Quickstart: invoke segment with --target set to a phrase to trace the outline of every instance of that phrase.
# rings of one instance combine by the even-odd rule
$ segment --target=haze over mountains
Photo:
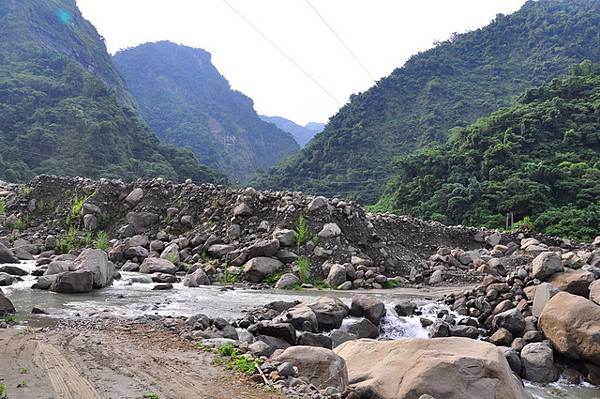
[[[265,121],[275,124],[278,128],[291,134],[299,145],[303,147],[317,134],[321,132],[324,128],[326,124],[314,122],[310,122],[304,126],[299,125],[288,119],[281,117],[260,115],[260,118]]]
[[[113,58],[147,122],[165,142],[192,149],[202,163],[225,173],[235,181],[243,181],[258,169],[265,169],[301,149],[293,137],[275,126],[260,119],[253,107],[252,99],[231,89],[229,83],[214,67],[209,52],[164,41],[156,43],[148,43],[118,52]]]
[[[475,31],[457,35],[429,50],[415,55],[403,66],[365,92],[351,97],[351,101],[332,117],[324,131],[299,153],[279,164],[253,181],[254,185],[265,188],[296,189],[321,194],[355,198],[364,203],[373,203],[380,197],[387,179],[394,173],[392,160],[397,156],[432,143],[446,141],[448,129],[458,126],[466,126],[480,117],[508,105],[525,90],[566,74],[572,66],[587,59],[600,62],[600,2],[593,0],[543,0],[527,2],[517,13],[506,16],[500,15],[489,25]]]

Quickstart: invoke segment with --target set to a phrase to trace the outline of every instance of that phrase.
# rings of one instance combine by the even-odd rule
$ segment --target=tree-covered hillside
[[[448,130],[457,126],[464,126],[501,107],[510,105],[514,98],[527,89],[567,73],[570,67],[586,59],[600,63],[600,0],[541,0],[527,2],[518,12],[507,16],[500,15],[489,25],[476,31],[455,35],[449,40],[413,57],[403,66],[365,92],[351,97],[351,101],[332,117],[325,130],[298,154],[261,175],[253,183],[259,187],[300,189],[314,193],[335,194],[357,198],[366,204],[376,201],[393,169],[391,161],[397,155],[437,141],[444,141]]]
[[[74,0],[8,0],[0,3],[0,179],[13,181],[26,180],[37,174],[79,175],[93,177],[120,177],[128,179],[159,176],[179,180],[190,178],[200,181],[222,180],[222,176],[200,165],[191,152],[162,144],[139,117],[101,38],[92,25],[81,16]]]
[[[484,225],[491,227],[504,227],[506,214],[513,213],[515,222],[530,219],[526,224],[544,233],[585,240],[592,239],[600,234],[600,66],[586,62],[576,67],[569,78],[562,80],[556,79],[544,86],[529,90],[512,107],[500,110],[479,120],[469,127],[452,130],[447,144],[408,155],[397,160],[393,178],[377,207],[381,210],[390,210],[453,224]]]
[[[239,92],[231,90],[228,82],[211,63],[211,55],[205,51],[164,41],[156,43],[149,43],[119,52],[114,56],[114,60],[124,77],[132,94],[136,100],[143,116],[148,123],[165,142],[191,148],[203,163],[226,173],[235,180],[243,181],[257,169],[269,167],[300,149],[290,134],[279,129],[272,124],[262,121],[254,110],[252,100]]]

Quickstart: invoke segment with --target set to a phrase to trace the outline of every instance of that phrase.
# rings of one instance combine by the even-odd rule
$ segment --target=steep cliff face
[[[260,119],[254,109],[252,100],[243,94],[231,89],[229,83],[217,70],[211,62],[211,55],[206,51],[163,41],[156,43],[149,43],[117,53],[113,59],[124,77],[146,121],[165,142],[191,148],[202,162],[227,174],[234,180],[243,181],[258,169],[265,169],[299,150],[299,146],[290,134]]]
[[[6,0],[0,3],[0,121],[0,178],[13,181],[27,179],[38,173],[49,173],[61,175],[80,175],[94,177],[120,177],[128,179],[157,176],[178,180],[189,178],[201,181],[223,179],[219,175],[200,165],[191,152],[162,144],[138,115],[133,102],[96,29],[83,18],[72,0]]]

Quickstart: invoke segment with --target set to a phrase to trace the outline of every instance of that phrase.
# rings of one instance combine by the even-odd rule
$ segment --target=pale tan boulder
[[[519,379],[512,371],[501,350],[494,345],[481,341],[464,338],[453,337],[430,339],[407,339],[396,341],[359,340],[346,342],[335,349],[336,354],[345,360],[348,371],[350,386],[360,392],[384,399],[416,399],[423,395],[430,395],[436,398],[453,399],[530,399],[531,397],[524,389]]]
[[[551,342],[555,351],[574,359],[581,359],[600,366],[600,306],[582,297],[564,292],[560,292],[548,301],[539,320],[539,325],[545,335]]]
[[[593,273],[583,270],[574,270],[566,269],[566,271],[554,274],[550,277],[549,281],[553,286],[561,291],[564,291],[576,295],[582,296],[587,298],[589,295],[589,286],[595,280]]]

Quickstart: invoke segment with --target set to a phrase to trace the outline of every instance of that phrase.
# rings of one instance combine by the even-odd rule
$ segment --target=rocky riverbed
[[[93,370],[103,368],[96,351],[61,352],[56,345],[61,334],[83,340],[81,330],[92,331],[99,345],[114,338],[113,330],[124,328],[130,333],[159,331],[172,337],[173,347],[158,348],[160,356],[174,348],[192,356],[213,359],[222,366],[248,375],[248,386],[292,397],[323,398],[527,398],[597,398],[600,375],[600,307],[599,303],[600,239],[587,245],[523,232],[499,232],[429,223],[402,216],[370,214],[352,202],[283,192],[259,192],[251,188],[235,190],[213,185],[175,184],[158,179],[127,184],[119,181],[40,176],[27,185],[0,184],[0,314],[6,317],[3,334],[10,342],[14,328],[36,333],[35,342],[23,341],[22,348],[28,345],[72,364],[80,356],[88,358],[89,374],[64,371],[78,378],[85,397],[140,397],[152,378],[114,367],[105,385],[93,380]],[[201,386],[177,389],[172,385],[160,390],[160,397],[237,397],[188,393]],[[161,379],[188,378],[173,364],[171,377],[161,373]],[[10,397],[26,397],[23,389],[9,389]],[[136,390],[109,391],[121,385],[136,386]],[[53,386],[60,390],[60,377]]]

